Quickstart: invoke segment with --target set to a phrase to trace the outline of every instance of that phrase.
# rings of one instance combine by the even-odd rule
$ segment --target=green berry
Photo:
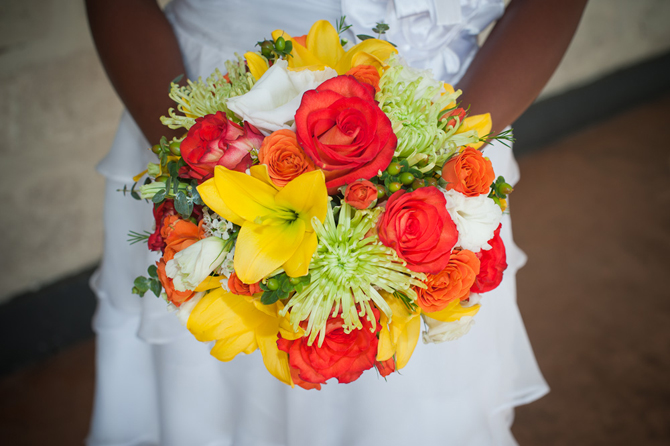
[[[396,192],[402,188],[402,184],[398,182],[394,182],[389,185],[389,190],[391,193],[395,193]]]
[[[295,285],[301,282],[301,278],[299,277],[291,277],[290,276],[289,281],[292,285]]]
[[[275,46],[276,50],[280,52],[285,50],[286,46],[286,42],[284,38],[280,36],[280,37],[277,38],[275,42]]]
[[[274,46],[272,42],[268,40],[264,40],[260,45],[261,49],[261,54],[267,58],[269,58],[272,54],[272,52],[274,48]]]
[[[513,191],[513,187],[507,183],[502,183],[502,184],[498,186],[498,191],[503,194],[507,195],[511,193]]]
[[[151,151],[156,154],[159,154],[160,152],[160,145],[157,144],[151,147]]]
[[[402,166],[398,163],[397,162],[393,162],[388,166],[386,170],[388,174],[394,176],[399,174]]]
[[[405,172],[401,174],[400,173],[399,179],[402,184],[406,186],[411,184],[413,183],[415,179],[414,175],[409,172]]]
[[[415,189],[415,190],[426,186],[426,181],[423,179],[415,179],[412,184],[412,188]]]
[[[180,143],[176,141],[172,141],[169,145],[169,149],[172,154],[176,156],[179,156],[180,154]]]
[[[436,179],[437,178],[431,177],[426,180],[427,186],[437,187],[438,185],[438,180]]]
[[[274,291],[278,289],[279,287],[279,282],[278,280],[274,278],[271,278],[267,280],[266,285],[269,290]]]
[[[386,196],[387,192],[384,186],[382,185],[376,185],[377,191],[377,196],[378,200],[380,200],[384,197]]]

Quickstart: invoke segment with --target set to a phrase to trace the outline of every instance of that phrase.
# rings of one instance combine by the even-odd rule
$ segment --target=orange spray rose
[[[311,159],[307,157],[302,149],[298,144],[295,133],[290,130],[283,129],[274,132],[265,138],[259,150],[258,157],[260,163],[267,165],[269,175],[274,184],[279,187],[283,187],[289,182],[300,175],[306,172],[313,171],[315,167]]]
[[[370,65],[358,65],[353,67],[348,71],[347,71],[346,75],[350,75],[360,82],[366,83],[374,87],[376,92],[380,92],[379,84],[380,80],[380,76],[376,68]]]
[[[469,197],[472,197],[488,193],[491,185],[495,179],[495,174],[490,160],[484,157],[480,151],[470,147],[466,147],[464,151],[457,156],[453,158],[443,166],[442,173],[442,178],[447,181],[446,190],[452,190],[453,189]]]
[[[253,294],[259,293],[262,291],[259,282],[249,285],[244,283],[238,278],[236,273],[234,271],[228,279],[228,286],[232,294],[240,295],[253,296]]]
[[[464,300],[469,296],[470,290],[480,269],[480,262],[476,255],[471,251],[467,250],[454,250],[450,256],[449,262],[445,268],[440,272],[436,274],[428,274],[425,283],[428,287],[425,289],[414,287],[418,297],[417,303],[425,313],[430,313],[440,311],[447,307],[447,305],[455,300]]]

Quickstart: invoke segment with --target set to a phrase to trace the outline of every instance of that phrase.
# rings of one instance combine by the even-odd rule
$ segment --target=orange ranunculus
[[[480,269],[480,262],[476,255],[471,251],[467,250],[454,250],[451,254],[448,264],[442,271],[436,274],[428,274],[425,283],[428,287],[425,289],[414,287],[417,294],[417,303],[423,311],[429,314],[442,310],[455,300],[464,300],[468,298],[471,288]]]
[[[166,262],[165,258],[163,258],[158,262],[156,262],[157,270],[157,274],[163,288],[163,289],[167,295],[169,301],[178,307],[183,303],[189,300],[196,292],[189,290],[181,292],[175,289],[173,283],[173,279],[169,278],[165,272]]]
[[[268,173],[273,183],[279,187],[283,187],[289,182],[295,178],[306,172],[313,171],[315,167],[312,161],[298,144],[295,133],[292,130],[282,129],[274,132],[265,138],[259,150],[258,154],[259,162],[263,164],[267,165]]]
[[[373,86],[376,92],[380,91],[379,85],[380,77],[379,73],[376,68],[370,65],[359,65],[353,67],[348,71],[347,71],[346,75],[350,75],[360,82],[366,83]]]
[[[470,147],[466,147],[459,155],[453,158],[443,166],[442,173],[442,178],[447,181],[446,190],[452,190],[453,189],[469,197],[473,197],[482,194],[488,194],[491,185],[495,179],[495,174],[490,160],[484,157],[480,151]]]
[[[236,273],[234,271],[228,279],[228,286],[231,293],[238,295],[242,295],[251,296],[262,291],[259,282],[249,285],[244,283],[238,278]]]

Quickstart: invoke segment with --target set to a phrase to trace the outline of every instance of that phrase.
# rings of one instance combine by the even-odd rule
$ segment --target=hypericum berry
[[[411,184],[413,183],[415,179],[414,175],[409,172],[405,172],[401,174],[400,173],[399,179],[402,184],[406,186]]]
[[[436,178],[432,177],[431,177],[427,179],[426,180],[427,186],[431,186],[435,187],[438,186],[438,181]]]
[[[268,40],[264,40],[260,45],[261,49],[261,54],[267,58],[269,58],[272,54],[272,52],[274,48],[274,46],[272,42]]]
[[[278,51],[284,51],[286,47],[286,42],[284,38],[280,36],[276,39],[275,43],[275,47],[277,50]]]
[[[291,277],[290,276],[289,281],[292,285],[296,285],[301,282],[301,278],[299,277]]]
[[[401,165],[397,162],[393,162],[388,166],[386,170],[388,174],[394,176],[399,174],[401,169]]]
[[[426,181],[423,179],[415,179],[412,184],[412,188],[415,189],[415,190],[426,186]]]
[[[507,195],[511,193],[514,190],[512,186],[507,183],[504,183],[498,186],[498,191],[503,194]]]
[[[389,190],[391,193],[395,193],[396,192],[402,188],[402,184],[398,182],[394,182],[389,185]]]
[[[160,152],[160,145],[157,144],[151,147],[151,151],[156,154],[159,154]]]
[[[376,185],[377,191],[377,196],[378,200],[380,200],[384,197],[386,196],[387,192],[384,186],[382,185]]]
[[[266,285],[269,290],[274,291],[278,289],[279,287],[279,282],[278,280],[274,278],[271,278],[267,280]]]
[[[180,143],[176,141],[172,141],[169,145],[169,149],[172,154],[176,156],[179,156],[180,154]]]

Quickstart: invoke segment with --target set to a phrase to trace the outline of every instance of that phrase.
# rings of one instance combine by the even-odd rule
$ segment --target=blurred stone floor
[[[519,304],[540,365],[553,392],[535,403],[518,408],[513,432],[521,445],[670,445],[670,208],[670,95],[628,111],[521,158],[522,181],[512,196],[516,242],[529,254],[529,264],[519,272]],[[4,445],[78,445],[86,435],[92,402],[94,344],[91,340],[0,380],[0,436]]]

